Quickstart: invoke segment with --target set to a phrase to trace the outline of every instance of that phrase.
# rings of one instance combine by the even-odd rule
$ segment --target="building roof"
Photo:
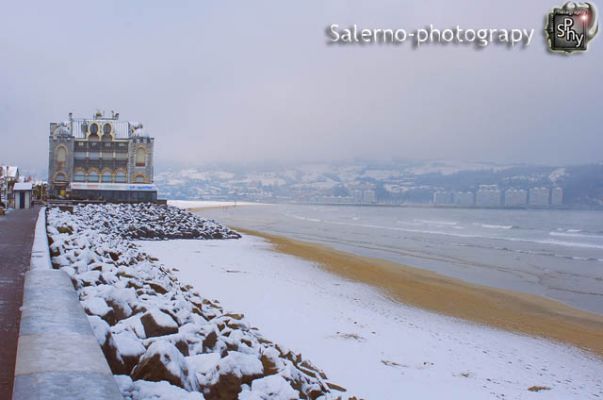
[[[13,191],[31,191],[32,189],[32,183],[30,182],[19,182],[14,184]]]
[[[2,165],[0,165],[0,176],[5,177],[13,178],[17,178],[19,174],[18,171],[18,167],[14,166]]]
[[[94,122],[96,122],[101,125],[105,122],[109,122],[113,125],[116,139],[128,139],[130,135],[129,134],[129,127],[130,123],[126,121],[108,120],[81,119],[73,119],[72,123],[73,128],[71,133],[75,138],[82,139],[86,137],[82,130],[82,125],[85,124],[89,125]]]

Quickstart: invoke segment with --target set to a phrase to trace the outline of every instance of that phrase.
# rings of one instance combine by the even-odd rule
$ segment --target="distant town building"
[[[445,191],[435,191],[433,195],[433,204],[436,205],[452,205],[453,203],[453,195],[451,192]]]
[[[369,189],[363,191],[363,203],[366,204],[375,204],[377,199],[376,198],[376,194],[375,190]]]
[[[526,190],[522,189],[510,188],[505,191],[504,196],[504,203],[505,207],[523,207],[527,206],[528,194]]]
[[[529,205],[533,207],[548,207],[550,204],[550,190],[545,187],[536,187],[529,190]]]
[[[18,182],[14,184],[12,196],[13,196],[13,200],[14,208],[19,209],[24,209],[31,208],[33,198],[32,197],[33,190],[33,186],[31,182]]]
[[[501,192],[497,185],[480,185],[478,190],[476,194],[476,206],[481,207],[500,207],[501,203]]]
[[[453,197],[454,204],[461,207],[473,207],[475,204],[475,196],[473,192],[462,192],[458,191],[460,192],[455,192]]]
[[[376,197],[376,193],[374,189],[372,189],[370,185],[362,185],[359,187],[357,187],[350,191],[351,195],[355,204],[375,204],[377,200]]]
[[[120,121],[118,113],[112,113],[111,117],[106,117],[98,111],[93,118],[73,118],[70,113],[68,121],[57,123],[50,123],[48,194],[50,198],[68,198],[80,200],[125,201],[152,201],[157,199],[157,190],[153,182],[153,153],[154,139],[145,134],[141,124],[132,122]]]
[[[19,168],[16,166],[0,165],[0,202],[4,204],[5,207],[15,207],[12,203],[13,198],[12,194],[13,188],[15,183],[19,181],[20,175]]]
[[[560,187],[554,187],[551,191],[551,206],[556,207],[562,206],[563,204],[563,189]]]

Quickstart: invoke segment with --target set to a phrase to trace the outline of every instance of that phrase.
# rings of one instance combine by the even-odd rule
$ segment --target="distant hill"
[[[431,203],[436,192],[476,192],[481,185],[495,185],[503,192],[508,189],[559,188],[563,189],[563,206],[575,208],[603,208],[603,164],[563,166],[507,165],[482,163],[412,162],[353,162],[328,164],[305,164],[293,166],[255,167],[222,167],[218,166],[181,169],[174,168],[158,171],[155,177],[161,198],[186,199],[266,201],[275,202],[286,201],[324,203],[348,200],[352,202],[367,202],[381,204]],[[358,197],[359,192],[365,197]],[[366,201],[367,192],[370,196]]]

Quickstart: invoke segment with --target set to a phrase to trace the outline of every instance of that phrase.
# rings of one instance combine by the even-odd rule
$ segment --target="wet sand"
[[[317,264],[326,270],[347,279],[365,283],[380,289],[393,300],[435,312],[515,332],[542,337],[574,345],[603,357],[603,316],[585,312],[546,298],[471,284],[427,271],[383,260],[359,256],[339,251],[320,245],[293,240],[279,236],[241,228],[233,228],[240,232],[264,238],[272,243],[278,251],[305,259]]]

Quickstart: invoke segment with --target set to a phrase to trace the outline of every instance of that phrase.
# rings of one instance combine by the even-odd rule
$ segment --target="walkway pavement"
[[[35,209],[15,210],[6,215],[0,217],[0,339],[0,389],[0,399],[10,399],[12,395],[19,326],[21,313],[19,309],[22,305],[23,293],[24,275],[29,269],[31,253],[37,217],[40,208]]]

